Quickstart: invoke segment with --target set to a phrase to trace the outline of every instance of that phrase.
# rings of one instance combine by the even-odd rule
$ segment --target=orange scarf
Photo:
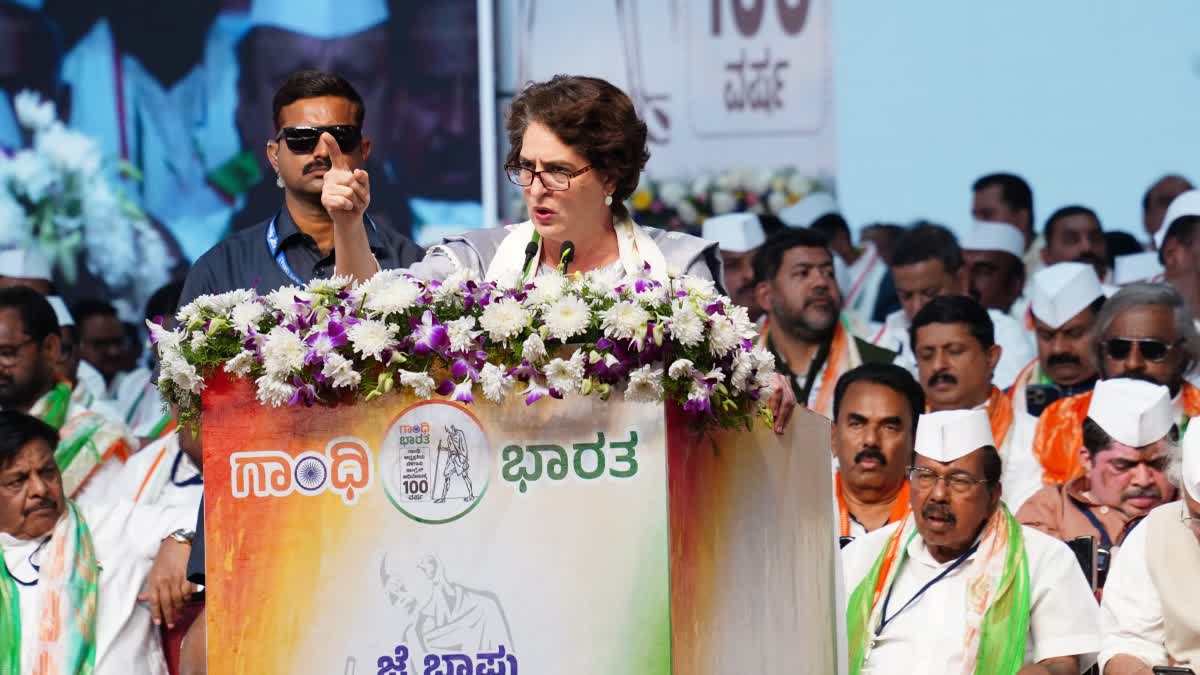
[[[910,510],[910,484],[905,480],[893,503],[893,507],[884,525],[900,521],[907,517]],[[850,537],[850,515],[843,494],[843,484],[840,471],[835,474],[835,490],[839,513],[839,537]]]
[[[1033,444],[1033,452],[1043,467],[1043,483],[1047,485],[1065,483],[1084,474],[1079,462],[1079,449],[1083,447],[1082,434],[1082,422],[1086,418],[1092,395],[1091,391],[1057,401],[1046,408],[1038,419]],[[1182,391],[1182,401],[1185,416],[1189,418],[1200,415],[1200,390],[1185,381]]]
[[[987,405],[987,409],[994,441],[998,452],[1002,448],[1013,423],[1013,406],[1008,397],[998,388],[993,386]]]

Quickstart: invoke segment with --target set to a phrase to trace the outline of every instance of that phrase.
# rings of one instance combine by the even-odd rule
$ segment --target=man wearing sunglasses
[[[1106,301],[1097,318],[1093,334],[1092,352],[1099,368],[1101,379],[1124,378],[1140,379],[1167,387],[1171,396],[1175,419],[1181,430],[1186,430],[1188,420],[1200,414],[1200,390],[1186,379],[1193,371],[1200,353],[1200,339],[1188,308],[1178,291],[1166,284],[1138,283],[1125,286]],[[1078,449],[1083,446],[1082,425],[1091,401],[1091,391],[1057,401],[1046,408],[1038,420],[1033,442],[1033,452],[1043,469],[1043,481],[1047,484],[1062,484],[1083,474]]]
[[[1157,506],[1127,537],[1109,572],[1100,613],[1101,643],[1100,662],[1104,675],[1151,675],[1155,666],[1179,665],[1197,670],[1200,659],[1200,585],[1194,582],[1196,570],[1200,568],[1200,425],[1193,425],[1184,436],[1182,452],[1182,470],[1172,476],[1181,483],[1183,500]]]
[[[1111,559],[1128,534],[1152,509],[1176,498],[1176,488],[1167,480],[1167,468],[1178,449],[1178,431],[1169,393],[1166,387],[1139,380],[1116,378],[1097,383],[1082,429],[1083,445],[1079,455],[1085,474],[1062,485],[1046,486],[1023,504],[1015,516],[1019,521],[1066,542],[1082,537],[1092,537],[1097,547],[1097,588],[1103,588]]]
[[[922,415],[918,420],[912,463],[908,471],[911,512],[904,519],[857,538],[842,551],[844,577],[850,590],[846,616],[851,674],[999,673],[1075,675],[1090,666],[1099,650],[1097,606],[1070,550],[1060,541],[1018,523],[1002,500],[1001,464],[987,414],[980,410],[948,410]]]

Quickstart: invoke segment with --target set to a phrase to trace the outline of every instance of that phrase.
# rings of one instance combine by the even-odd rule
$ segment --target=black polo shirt
[[[254,289],[261,295],[297,283],[284,270],[272,253],[267,234],[272,220],[267,220],[254,226],[232,234],[200,257],[192,267],[186,279],[179,306],[184,306],[202,295],[222,293],[243,288]],[[299,230],[286,208],[282,208],[274,218],[278,241],[274,251],[283,253],[292,272],[304,283],[316,278],[328,278],[334,274],[335,252],[323,256],[313,238]],[[369,223],[366,227],[368,243],[382,269],[406,268],[423,258],[424,251],[407,237],[372,227]],[[203,505],[197,521],[196,535],[188,565],[188,578],[196,583],[204,584]]]
[[[201,256],[192,267],[185,282],[180,301],[180,308],[201,295],[221,293],[244,288],[256,289],[261,295],[296,283],[277,261],[266,238],[271,219],[231,235]],[[336,251],[322,255],[313,238],[299,230],[286,208],[281,208],[274,220],[278,241],[276,251],[283,253],[292,272],[304,283],[317,278],[329,278],[334,272]],[[383,269],[405,268],[420,260],[425,252],[405,236],[374,228],[369,224],[365,227],[370,248]]]

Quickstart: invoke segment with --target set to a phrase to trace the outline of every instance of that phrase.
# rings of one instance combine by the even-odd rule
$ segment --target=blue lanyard
[[[30,566],[35,572],[39,573],[32,581],[27,582],[19,578],[10,571],[9,576],[18,584],[25,587],[30,587],[37,586],[40,578],[40,565],[34,562],[34,557],[38,555],[50,540],[48,537],[33,551],[27,557],[27,561]]]
[[[1071,501],[1076,507],[1090,522],[1098,531],[1101,542],[1101,548],[1106,551],[1111,550],[1113,543],[1104,526],[1090,509],[1072,499]]]
[[[175,457],[171,470],[170,477],[172,484],[178,487],[186,487],[198,485],[203,485],[203,476],[199,473],[181,482],[175,479],[184,454],[181,450]]]
[[[883,604],[881,620],[876,632],[877,637],[882,633],[886,625],[911,605],[930,588],[943,579],[966,561],[968,557],[978,549],[978,542],[966,551],[949,566],[922,587],[898,610],[889,618],[888,613],[888,607],[895,582],[889,588]],[[900,573],[897,569],[897,578]]]
[[[276,225],[277,213],[269,223],[266,233],[266,242],[269,252],[274,258],[279,268],[291,281],[300,286],[306,284],[294,271],[287,260],[285,251],[279,249],[279,239]],[[364,221],[377,233],[378,229],[370,218],[364,214]]]

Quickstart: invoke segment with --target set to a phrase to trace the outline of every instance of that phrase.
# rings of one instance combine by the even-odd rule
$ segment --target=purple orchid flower
[[[304,381],[299,375],[293,377],[293,384],[296,390],[289,401],[289,405],[297,405],[302,404],[308,407],[314,406],[318,398],[314,386]]]
[[[520,382],[531,382],[537,377],[537,370],[527,360],[523,360],[520,364],[509,369],[506,374]]]
[[[472,392],[474,381],[468,377],[456,385],[452,380],[445,380],[437,387],[436,392],[440,395],[445,396],[449,396],[452,400],[465,403],[474,403],[474,398]]]
[[[433,353],[442,353],[450,343],[446,327],[434,317],[432,312],[427,310],[423,314],[420,321],[412,318],[411,325],[414,330],[410,337],[413,341],[412,348],[415,354],[426,355]]]
[[[554,396],[552,390],[539,383],[536,378],[529,379],[528,386],[520,393],[526,395],[525,402],[527,406],[531,405],[542,398],[548,395]]]

